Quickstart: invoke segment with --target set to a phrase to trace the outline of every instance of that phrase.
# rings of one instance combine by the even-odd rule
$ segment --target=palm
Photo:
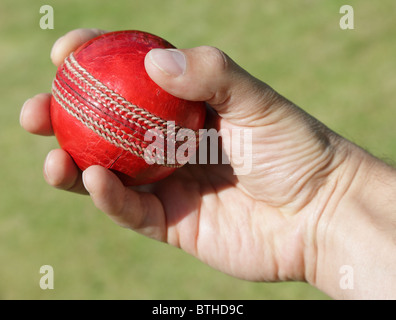
[[[307,139],[308,143],[303,142],[291,148],[286,146],[298,134],[292,129],[277,138],[274,134],[282,124],[276,124],[271,127],[271,132],[264,128],[255,129],[253,144],[252,171],[246,175],[237,176],[230,165],[221,164],[215,165],[187,165],[177,171],[170,177],[153,185],[151,191],[160,201],[163,227],[159,238],[183,249],[216,268],[236,276],[257,280],[279,280],[280,266],[290,264],[297,270],[301,260],[303,220],[299,217],[306,215],[302,207],[307,207],[314,196],[319,185],[324,182],[320,179],[322,167],[328,167],[331,157],[317,158],[316,154],[322,155],[326,145],[317,139]],[[276,144],[267,144],[264,151],[256,141],[268,140],[275,139]],[[223,120],[220,128],[234,129],[241,128]],[[298,185],[297,181],[304,181],[307,174],[310,178],[308,183]],[[310,135],[309,129],[304,135]]]
[[[284,217],[280,209],[268,205],[265,201],[259,200],[248,191],[233,173],[230,165],[188,165],[176,172],[170,177],[154,185],[151,190],[161,204],[157,214],[162,224],[159,238],[184,250],[217,269],[241,278],[256,280],[278,280],[280,260],[287,260],[299,256],[300,241],[299,234],[295,232],[298,221],[292,221]],[[282,251],[281,256],[277,254]]]
[[[152,192],[161,201],[164,226],[163,231],[166,235],[165,241],[182,249],[214,267],[230,274],[244,278],[272,278],[276,276],[263,269],[257,272],[257,265],[268,266],[274,265],[270,258],[271,252],[263,252],[262,239],[266,237],[264,230],[272,218],[276,218],[276,210],[265,206],[265,204],[255,200],[235,185],[234,176],[224,173],[229,168],[221,168],[219,174],[212,165],[195,165],[185,167],[170,177],[156,184]],[[263,261],[263,257],[268,257],[267,261]],[[260,246],[254,245],[260,242]],[[252,263],[246,264],[247,260]]]

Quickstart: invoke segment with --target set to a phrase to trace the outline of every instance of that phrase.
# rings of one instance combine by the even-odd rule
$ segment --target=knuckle
[[[224,72],[228,69],[229,65],[229,60],[225,53],[221,50],[215,47],[209,46],[203,46],[200,48],[208,66],[214,73]]]
[[[211,95],[207,102],[213,106],[219,106],[224,104],[229,98],[228,74],[230,70],[230,60],[226,54],[218,48],[210,46],[202,47],[203,53],[207,63],[206,69],[208,73],[207,76],[211,79],[216,79],[210,82],[216,84],[212,86],[211,91]]]

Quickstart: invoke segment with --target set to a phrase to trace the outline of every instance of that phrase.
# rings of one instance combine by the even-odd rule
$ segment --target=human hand
[[[322,279],[328,270],[321,264],[333,253],[320,251],[334,234],[327,234],[326,228],[332,224],[339,204],[356,180],[364,164],[374,162],[373,158],[346,140],[337,135],[264,83],[251,76],[222,52],[212,46],[174,51],[155,49],[146,56],[145,65],[149,76],[166,91],[183,99],[207,102],[215,112],[210,112],[207,126],[218,130],[251,130],[252,138],[251,171],[247,174],[235,175],[234,155],[226,148],[231,164],[187,164],[169,177],[156,183],[140,187],[126,188],[112,172],[99,166],[93,166],[81,173],[67,153],[59,148],[50,152],[44,164],[44,177],[49,184],[61,189],[82,193],[89,193],[95,205],[117,223],[150,237],[179,247],[215,268],[236,277],[258,281],[303,280],[319,287],[328,282]],[[21,116],[21,124],[29,132],[44,135],[53,135],[49,114],[50,94],[39,94],[25,103]],[[104,31],[83,29],[72,31],[57,41],[52,51],[52,61],[58,66],[68,54],[81,44]]]

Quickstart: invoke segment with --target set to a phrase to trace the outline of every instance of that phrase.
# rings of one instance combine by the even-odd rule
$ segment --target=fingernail
[[[82,174],[82,178],[83,184],[88,193],[91,193],[88,187],[89,184],[87,183],[87,179],[86,175],[87,177],[86,171],[83,171]]]
[[[24,103],[21,110],[19,120],[21,126],[22,126],[24,111],[26,105],[31,99],[32,98],[28,99],[24,102]]]
[[[56,40],[52,47],[50,54],[50,57],[53,61],[55,56],[55,51],[59,43],[63,40],[65,36],[62,36]]]
[[[48,167],[51,165],[51,160],[52,154],[54,151],[55,150],[51,150],[48,154],[44,162],[44,174],[48,182],[52,185],[54,182],[50,174],[49,173]]]
[[[177,76],[183,75],[186,69],[186,59],[184,54],[178,50],[172,49],[154,49],[150,51],[149,56],[154,65],[156,66],[168,75]]]

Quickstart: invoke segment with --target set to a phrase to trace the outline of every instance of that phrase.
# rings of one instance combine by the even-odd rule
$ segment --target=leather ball
[[[62,149],[69,153],[79,168],[83,170],[92,165],[100,165],[109,169],[118,175],[125,185],[140,185],[154,182],[166,177],[183,165],[175,156],[178,149],[186,140],[177,139],[180,130],[186,129],[196,137],[188,142],[198,144],[199,129],[203,128],[205,117],[205,103],[188,101],[172,96],[152,81],[145,71],[144,60],[147,53],[153,48],[175,48],[168,41],[149,33],[131,30],[111,32],[90,40],[68,56],[58,69],[52,86],[51,113],[51,120],[55,135]]]

